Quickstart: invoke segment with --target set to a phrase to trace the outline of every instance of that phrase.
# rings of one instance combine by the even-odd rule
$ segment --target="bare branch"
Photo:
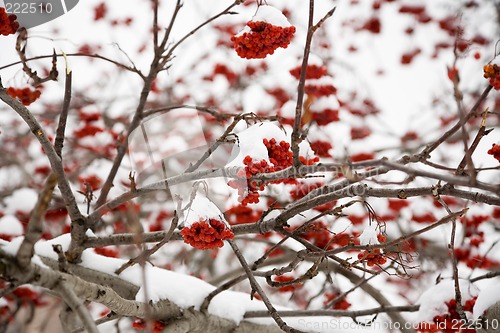
[[[355,318],[363,316],[373,315],[381,313],[406,312],[415,312],[419,310],[420,305],[404,305],[402,306],[382,306],[380,307],[362,310],[354,310],[350,311],[342,310],[306,310],[284,311],[280,311],[280,314],[284,317],[304,317],[325,316],[346,317]],[[245,318],[255,318],[268,317],[269,313],[266,311],[250,311],[245,314]]]

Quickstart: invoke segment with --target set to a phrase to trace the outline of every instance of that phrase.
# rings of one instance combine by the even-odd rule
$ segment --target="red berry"
[[[487,153],[491,155],[500,162],[500,145],[494,144],[493,143],[492,147]]]
[[[246,25],[250,28],[250,32],[245,32],[239,35],[232,36],[231,40],[238,55],[242,58],[250,59],[265,58],[268,54],[273,54],[276,49],[280,47],[285,48],[288,46],[296,30],[294,26],[286,27],[275,26],[269,23],[261,21],[256,22],[250,21]]]
[[[23,105],[27,106],[29,105],[38,99],[41,95],[41,91],[37,90],[32,90],[29,88],[23,88],[21,89],[10,87],[8,88],[7,89],[7,94],[13,98],[16,98],[20,100]]]
[[[184,242],[200,250],[219,248],[223,246],[223,240],[234,238],[234,234],[230,228],[223,222],[215,219],[209,219],[208,221],[204,220],[198,222],[194,222],[191,226],[183,228],[181,232],[184,238]]]
[[[5,8],[1,7],[0,8],[0,35],[2,35],[6,36],[11,34],[15,34],[16,32],[19,28],[19,24],[20,23],[16,22],[17,16],[13,14],[10,14],[6,13]]]

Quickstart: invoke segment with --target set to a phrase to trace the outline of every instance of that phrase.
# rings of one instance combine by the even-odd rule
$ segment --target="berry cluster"
[[[317,156],[322,157],[332,157],[332,155],[328,151],[334,147],[329,142],[325,141],[318,140],[310,143],[311,148]]]
[[[374,16],[374,17],[369,18],[361,27],[357,29],[358,31],[365,30],[370,32],[374,34],[379,34],[381,31],[381,22],[379,18]]]
[[[303,284],[288,284],[296,279],[292,276],[286,275],[279,275],[281,276],[276,276],[274,280],[275,284],[273,285],[277,286],[282,285],[284,286],[279,287],[278,291],[281,292],[288,292],[293,291],[303,286],[301,285]]]
[[[376,249],[368,251],[363,251],[358,254],[358,259],[367,263],[368,266],[381,265],[385,264],[387,260],[383,256],[380,249]]]
[[[231,208],[224,213],[227,220],[231,225],[250,223],[257,222],[262,215],[262,211],[256,210],[246,206],[240,205]]]
[[[239,179],[229,181],[227,185],[238,190],[239,201],[240,201],[242,206],[253,203],[259,203],[259,195],[258,191],[263,191],[265,183],[249,179],[256,174],[272,172],[273,168],[268,165],[267,161],[263,160],[254,163],[252,158],[247,155],[243,161],[246,169],[238,171],[237,175]]]
[[[336,246],[341,247],[349,245],[351,243],[359,246],[359,241],[355,235],[342,232],[338,234],[334,234],[329,230],[327,225],[323,222],[319,221],[310,224],[305,231],[298,236],[308,241],[312,244],[322,249],[327,250],[332,250]]]
[[[367,127],[352,127],[351,130],[351,139],[354,140],[358,140],[363,139],[371,135],[371,130]]]
[[[490,85],[494,87],[495,90],[500,90],[500,66],[499,66],[495,64],[488,64],[483,67],[484,71],[484,78],[485,78],[489,79]]]
[[[293,162],[293,154],[290,149],[290,144],[283,140],[279,143],[273,138],[269,139],[263,139],[263,143],[267,149],[268,154],[271,165],[265,160],[258,161],[254,162],[252,158],[247,155],[243,161],[245,168],[237,173],[238,179],[229,181],[228,185],[238,190],[239,200],[243,207],[250,203],[259,203],[259,195],[258,191],[263,191],[266,184],[279,184],[277,183],[293,184],[297,183],[295,179],[283,179],[274,181],[266,182],[255,180],[249,180],[254,176],[258,174],[276,172],[292,166]],[[311,165],[319,161],[318,157],[309,158],[298,156],[303,165]]]
[[[318,162],[319,162],[319,158],[317,157],[310,158],[301,156],[299,156],[299,160],[300,160],[302,164],[307,165],[312,165]]]
[[[336,301],[332,304],[332,308],[336,310],[346,310],[350,308],[352,304],[347,301],[345,296]],[[334,292],[330,293],[324,293],[325,299],[326,300],[322,303],[325,305],[329,304],[341,294],[339,293]]]
[[[417,214],[413,214],[412,219],[414,222],[421,223],[434,223],[436,220],[436,218],[433,213],[429,212],[425,213]]]
[[[451,299],[450,301],[445,303],[448,308],[448,313],[442,315],[434,316],[432,325],[421,323],[417,330],[420,332],[430,333],[433,332],[440,332],[453,333],[457,332],[464,333],[474,333],[477,331],[472,328],[464,328],[463,326],[455,324],[460,321],[460,316],[456,308],[456,299]],[[464,311],[472,312],[476,301],[477,297],[468,300],[464,303],[463,308]]]
[[[6,13],[5,8],[1,7],[0,8],[0,35],[2,35],[6,36],[11,34],[15,34],[15,33],[19,28],[19,24],[20,23],[16,22],[17,16],[13,14],[9,15],[10,14]]]
[[[228,181],[228,185],[238,190],[239,200],[243,206],[252,203],[259,203],[259,195],[258,191],[264,191],[265,182],[260,182],[256,180],[250,180],[254,175],[262,173],[268,173],[282,170],[292,165],[293,155],[290,149],[290,144],[284,141],[282,141],[278,144],[274,138],[270,139],[263,139],[263,142],[267,149],[269,158],[271,165],[265,160],[254,162],[250,156],[246,156],[243,161],[245,168],[237,174],[240,179]],[[291,181],[280,180],[282,181],[274,181],[270,183],[289,182]]]
[[[208,79],[213,80],[216,75],[220,75],[224,76],[231,85],[236,83],[238,79],[238,74],[231,70],[230,68],[223,64],[219,63],[215,65],[212,76],[208,77]]]
[[[285,48],[288,46],[296,30],[295,26],[285,27],[275,26],[269,23],[261,21],[256,22],[250,21],[246,24],[250,28],[250,32],[245,32],[239,35],[232,36],[231,40],[237,53],[241,58],[254,59],[265,58],[268,54],[273,54],[276,49],[280,47]]]
[[[312,119],[316,122],[318,126],[325,126],[331,123],[332,122],[336,122],[340,120],[339,115],[339,111],[334,109],[330,109],[329,108],[325,109],[320,112],[312,112]]]
[[[144,319],[138,318],[132,323],[132,327],[137,330],[146,330],[147,328],[147,324]],[[166,325],[159,321],[154,321],[153,324],[153,328],[152,332],[154,333],[158,333],[163,331],[164,330]]]
[[[315,222],[309,225],[304,233],[300,234],[299,236],[304,239],[308,241],[312,244],[322,249],[327,250],[332,250],[334,245],[333,241],[333,237],[332,233],[328,229],[326,224],[320,221],[321,222]]]
[[[268,151],[270,162],[275,166],[273,171],[277,171],[282,170],[291,166],[293,161],[293,155],[290,149],[290,145],[288,142],[282,141],[278,144],[274,138],[270,139],[272,140],[264,139],[263,138],[263,142],[266,147]]]
[[[494,144],[493,144],[491,149],[489,149],[487,153],[491,155],[500,162],[500,145]],[[500,80],[499,81],[500,83]]]
[[[115,258],[119,258],[120,255],[117,249],[110,247],[102,247],[98,248],[94,248],[94,252],[100,255],[107,257]]]
[[[326,97],[335,94],[337,90],[333,85],[329,84],[325,84],[307,83],[305,87],[305,93],[316,97]]]
[[[49,304],[44,300],[43,294],[29,287],[18,287],[11,293],[4,296],[5,300],[10,301],[10,302],[14,301],[21,305],[36,306],[43,306]]]
[[[208,221],[204,220],[194,223],[188,227],[184,227],[181,232],[184,238],[184,242],[198,249],[202,250],[220,248],[223,246],[223,240],[234,238],[234,234],[230,228],[223,222],[215,219],[209,219]]]
[[[93,173],[92,175],[86,176],[78,176],[78,182],[79,180],[81,190],[84,191],[87,186],[88,186],[94,191],[96,191],[101,188],[102,184],[102,179]]]
[[[23,88],[21,89],[10,87],[6,90],[7,94],[13,98],[16,98],[20,100],[23,105],[27,106],[34,102],[35,101],[41,96],[41,92],[38,90],[32,90],[29,88]]]
[[[464,242],[469,244],[467,247],[459,247],[454,249],[455,258],[460,262],[464,262],[469,268],[491,268],[499,265],[499,263],[479,254],[473,254],[474,248],[478,248],[485,240],[483,231],[479,230],[482,224],[490,220],[490,216],[486,215],[472,215],[474,216],[464,217],[461,220],[464,230]]]
[[[306,73],[306,79],[318,79],[322,77],[327,74],[327,70],[325,66],[321,66],[313,64],[311,64],[307,66]],[[301,66],[298,66],[290,70],[290,74],[296,78],[296,79],[300,79]]]

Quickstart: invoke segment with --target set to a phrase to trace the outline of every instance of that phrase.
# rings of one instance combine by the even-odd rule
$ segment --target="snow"
[[[376,230],[378,225],[374,222],[372,222],[367,226],[365,227],[362,233],[359,237],[360,245],[372,245],[379,244],[379,242],[377,238],[377,234],[380,233]]]
[[[140,287],[136,297],[137,301],[145,302],[145,292],[147,287],[148,301],[155,303],[166,298],[184,309],[192,306],[198,311],[206,296],[216,288],[212,285],[195,277],[155,267],[148,263],[143,267],[136,265],[128,268],[120,274],[120,278]],[[243,320],[246,312],[267,310],[264,303],[256,299],[250,300],[250,294],[228,290],[220,293],[213,298],[208,307],[208,312],[213,315],[230,320],[238,324]],[[107,257],[96,254],[92,249],[88,249],[83,252],[81,266],[113,275],[115,270],[125,264],[128,260]],[[33,263],[47,268],[38,255],[57,260],[57,255],[53,250],[52,245],[60,244],[64,251],[68,249],[70,241],[70,234],[65,234],[48,241],[39,241],[35,247],[36,254],[33,259]],[[328,317],[309,317],[307,318],[285,318],[289,324],[296,327],[310,327],[316,321],[328,322],[332,319]],[[17,237],[10,242],[2,246],[3,251],[15,255],[24,237]],[[273,323],[272,318],[256,318],[249,321],[265,324]],[[277,310],[290,310],[289,308],[277,306]],[[144,274],[146,281],[141,280]],[[92,232],[87,236],[93,236]],[[143,275],[142,269],[146,270]]]
[[[266,22],[271,24],[275,26],[284,27],[290,27],[291,25],[290,23],[280,10],[268,5],[264,5],[258,7],[256,14],[252,17],[251,21],[256,22]],[[252,31],[247,25],[235,36],[239,36],[245,33],[248,33]]]
[[[310,53],[309,56],[308,61],[308,65],[310,65],[323,66],[324,64],[323,60],[317,55],[313,53]]]
[[[0,234],[3,234],[17,236],[22,235],[24,232],[23,227],[20,221],[14,216],[10,215],[7,215],[0,218]]]
[[[257,22],[261,22],[261,21],[269,23],[275,26],[286,27],[290,27],[291,25],[284,14],[279,10],[271,6],[263,5],[264,6],[259,6],[256,15],[252,19],[252,21]]]
[[[277,142],[284,141],[290,142],[283,130],[273,123],[266,122],[264,123],[257,123],[238,133],[237,134],[238,139],[236,144],[233,149],[229,162],[225,167],[244,167],[243,160],[247,155],[258,161],[265,160],[270,163],[267,149],[263,143],[264,138],[270,139],[275,138]]]
[[[325,96],[317,98],[316,98],[311,105],[310,111],[313,112],[320,113],[324,111],[326,109],[332,109],[334,110],[339,109],[340,106],[338,100],[335,96]],[[311,133],[307,136],[309,137],[312,133]]]
[[[417,304],[421,304],[416,317],[416,322],[431,322],[436,315],[440,315],[448,312],[448,309],[445,303],[455,298],[455,289],[453,279],[441,281],[439,284],[433,286],[425,291],[421,296]],[[466,301],[472,298],[478,294],[478,290],[476,286],[464,280],[460,280],[459,283],[460,289],[462,296],[462,305]]]
[[[17,211],[29,212],[33,209],[34,203],[36,203],[38,196],[37,192],[33,189],[26,188],[22,188],[15,191],[9,196],[4,199],[5,207],[6,205],[5,211],[10,214],[14,214]]]
[[[481,316],[482,316],[485,311],[493,305],[498,302],[500,302],[500,292],[499,294],[500,286],[500,282],[495,283],[497,284],[493,284],[486,288],[480,291],[475,303],[473,311],[473,317],[475,321]]]
[[[24,238],[25,237],[18,237],[14,238],[7,244],[2,247],[2,248],[5,252],[10,254],[14,256],[16,255],[22,242]]]
[[[251,301],[249,294],[232,291],[223,291],[212,300],[208,308],[209,312],[217,316],[231,320],[237,323],[242,321],[245,313],[248,311],[257,310],[266,310],[265,305],[260,301],[255,299]]]
[[[216,219],[225,223],[228,225],[223,215],[218,207],[210,200],[206,197],[199,193],[197,193],[192,203],[186,205],[186,211],[184,211],[184,218],[182,226],[190,227],[193,223],[203,221],[201,220]]]

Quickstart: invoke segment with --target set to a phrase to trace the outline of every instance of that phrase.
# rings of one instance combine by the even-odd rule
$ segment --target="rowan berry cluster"
[[[373,250],[367,251],[363,251],[358,254],[358,259],[367,263],[368,266],[381,265],[385,264],[387,260],[386,259],[382,254],[380,249],[375,249]]]
[[[488,64],[483,67],[484,72],[483,77],[489,79],[490,85],[496,90],[500,90],[500,66],[499,66],[495,64]]]
[[[298,236],[308,241],[312,244],[322,249],[327,250],[331,250],[335,248],[335,246],[342,247],[349,245],[351,243],[359,246],[359,241],[355,235],[343,232],[342,233],[334,234],[329,230],[327,225],[323,221],[318,221],[310,224],[305,231]]]
[[[312,120],[314,120],[318,126],[325,126],[331,123],[332,122],[336,122],[340,120],[339,115],[339,111],[337,110],[326,108],[328,109],[325,109],[320,112],[312,112]]]
[[[371,130],[367,127],[352,127],[351,130],[351,139],[354,140],[358,140],[363,139],[371,135]]]
[[[120,254],[118,250],[114,248],[108,247],[101,247],[99,248],[94,248],[94,252],[100,255],[113,258],[119,258],[120,256]]]
[[[6,36],[11,34],[15,34],[16,32],[19,28],[19,24],[20,23],[16,22],[17,16],[13,14],[10,14],[6,13],[5,8],[1,7],[0,8],[0,35],[2,35]]]
[[[291,166],[293,161],[293,155],[290,149],[290,145],[287,141],[282,141],[278,144],[274,138],[270,139],[272,140],[264,139],[263,138],[263,142],[266,147],[268,151],[270,161],[274,166],[274,171],[279,171]]]
[[[332,304],[332,308],[336,310],[346,310],[350,308],[352,304],[347,301],[345,296],[336,301]],[[326,300],[322,303],[325,305],[329,304],[341,294],[339,293],[334,292],[330,293],[324,293],[325,299]]]
[[[473,255],[470,248],[455,248],[454,253],[456,260],[460,262],[464,262],[468,267],[474,269],[478,268],[485,269],[489,269],[500,266],[499,262],[488,258],[488,257],[477,254]],[[469,242],[472,248],[476,244],[478,245],[483,242],[483,239],[480,237],[476,238],[472,238]]]
[[[102,179],[93,173],[92,175],[86,176],[78,176],[78,180],[80,184],[80,187],[83,192],[87,185],[88,186],[94,191],[96,191],[101,188],[102,184]]]
[[[329,150],[333,148],[333,147],[330,142],[318,140],[310,143],[311,148],[317,156],[322,157],[332,157],[332,156],[329,152]]]
[[[207,77],[207,79],[212,80],[213,80],[216,75],[221,75],[225,77],[230,84],[235,84],[238,80],[238,74],[231,70],[230,68],[223,64],[216,64],[214,68],[213,73],[212,75]]]
[[[319,158],[317,157],[310,158],[301,156],[299,156],[299,160],[300,160],[302,164],[307,165],[312,165],[318,162],[319,162]]]
[[[7,301],[16,301],[19,305],[38,306],[42,306],[48,304],[44,299],[43,294],[29,287],[18,287],[11,293],[4,296]],[[0,286],[5,288],[3,284]]]
[[[500,162],[500,145],[494,144],[493,144],[491,149],[489,149],[487,153],[491,155]]]
[[[433,324],[420,324],[417,330],[420,332],[430,333],[437,332],[456,333],[454,332],[467,333],[476,333],[476,330],[472,328],[465,328],[460,325],[457,325],[457,322],[460,322],[460,316],[456,308],[456,299],[451,299],[450,301],[445,303],[448,308],[448,313],[441,315],[435,316],[433,319]],[[472,312],[476,301],[477,297],[468,300],[464,303],[463,308],[464,311]]]
[[[284,141],[282,141],[278,144],[274,138],[270,139],[263,139],[263,142],[267,149],[269,158],[271,165],[265,160],[254,162],[250,156],[246,156],[243,161],[245,168],[237,174],[240,179],[228,181],[228,185],[238,190],[239,200],[243,206],[252,203],[259,203],[259,195],[258,191],[263,191],[266,184],[267,183],[255,180],[250,180],[254,175],[262,173],[268,173],[282,170],[292,165],[293,154],[290,150],[290,144]],[[283,180],[277,182],[275,181],[271,183],[287,182]]]
[[[263,191],[265,183],[254,180],[251,181],[250,178],[255,175],[261,173],[267,173],[273,171],[272,167],[268,165],[267,161],[263,160],[254,163],[252,158],[247,155],[243,161],[246,169],[238,171],[237,175],[239,179],[229,181],[227,185],[238,190],[239,201],[240,201],[242,206],[253,203],[259,203],[259,195],[258,191]]]
[[[146,330],[147,328],[147,324],[144,319],[138,318],[132,323],[132,327],[137,330]],[[154,333],[158,333],[163,331],[164,330],[166,325],[159,321],[154,321],[153,324],[153,328],[152,332]]]
[[[306,71],[306,79],[318,79],[322,77],[327,74],[327,70],[325,66],[322,66],[314,64],[311,64],[307,66]],[[298,66],[290,70],[290,74],[296,78],[296,79],[300,79],[301,66]]]
[[[326,97],[335,94],[337,90],[333,85],[329,84],[328,84],[307,83],[305,87],[305,93],[316,97]]]
[[[6,93],[13,98],[16,98],[20,100],[23,105],[28,106],[35,101],[41,96],[41,92],[38,90],[32,90],[28,87],[20,89],[11,87],[8,87]]]
[[[184,238],[184,242],[198,249],[202,250],[220,248],[223,246],[223,240],[234,238],[234,234],[230,228],[223,222],[215,219],[209,219],[207,220],[202,220],[198,222],[195,222],[189,226],[184,227],[181,232]]]
[[[255,210],[247,206],[239,205],[231,208],[227,210],[224,214],[228,222],[232,225],[242,224],[249,223],[257,222],[262,215],[262,211]]]
[[[250,28],[250,32],[245,32],[239,35],[232,36],[231,40],[237,53],[241,58],[254,59],[264,58],[268,55],[273,53],[278,47],[287,48],[296,30],[295,26],[286,27],[276,26],[266,22],[260,21],[249,21],[246,25]]]
[[[322,249],[327,250],[332,250],[334,245],[333,234],[328,230],[328,226],[323,222],[319,221],[320,222],[315,222],[309,225],[304,233],[300,234],[299,236],[304,239],[308,241],[312,244]]]
[[[296,279],[292,276],[288,275],[279,275],[281,276],[276,276],[274,280],[278,285],[281,284],[285,284]],[[302,284],[288,284],[290,285],[286,285],[279,287],[278,291],[281,292],[287,292],[294,291],[297,289],[302,287]]]

